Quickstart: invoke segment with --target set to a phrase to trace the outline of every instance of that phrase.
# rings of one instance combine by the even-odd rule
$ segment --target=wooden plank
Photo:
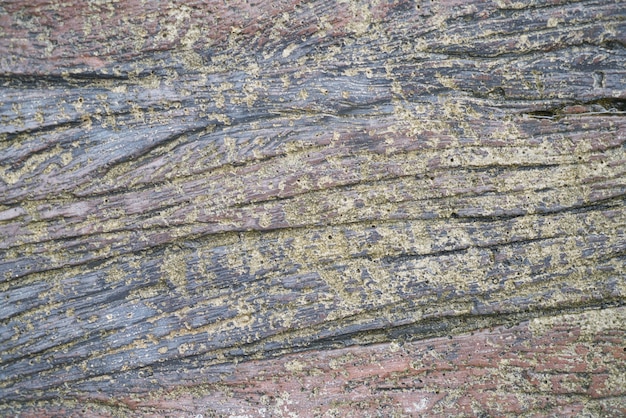
[[[503,1],[286,1],[256,4],[242,1],[226,2],[7,2],[0,4],[0,414],[79,415],[86,404],[91,414],[245,414],[274,416],[291,411],[302,415],[347,414],[363,402],[364,415],[387,414],[571,414],[624,415],[624,356],[626,136],[626,9],[617,1]],[[404,367],[425,357],[430,349],[435,359],[426,378],[421,368]],[[489,365],[484,367],[468,360],[474,346]],[[558,366],[585,351],[574,371]],[[347,355],[358,365],[331,367]],[[381,369],[359,370],[359,365],[379,362]],[[479,376],[477,385],[465,387],[467,376]],[[308,396],[313,387],[325,388],[321,396]],[[306,374],[319,362],[319,374]]]
[[[93,396],[94,391],[73,394],[76,398],[88,401],[51,407],[54,412],[64,416],[74,413],[105,416],[126,415],[162,416],[167,414],[191,416],[216,414],[226,416],[407,416],[424,415],[447,416],[622,416],[626,411],[623,401],[624,361],[623,336],[626,331],[626,309],[620,307],[575,314],[547,316],[516,325],[412,342],[396,342],[285,355],[276,359],[231,364],[216,370],[200,385],[186,373],[176,373],[182,380],[172,380],[172,371],[146,375],[144,380],[157,380],[163,389],[147,396],[143,393],[129,393],[119,387],[114,403],[109,396]],[[26,409],[36,415],[41,409]]]

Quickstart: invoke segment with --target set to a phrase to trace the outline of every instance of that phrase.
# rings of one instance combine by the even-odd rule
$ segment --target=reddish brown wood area
[[[122,415],[162,416],[164,410],[175,416],[221,415],[228,416],[339,416],[343,417],[432,415],[439,416],[619,416],[625,414],[624,406],[620,399],[624,386],[623,364],[625,356],[622,348],[626,310],[621,307],[579,314],[544,317],[510,327],[501,327],[407,343],[389,343],[286,355],[274,360],[258,360],[225,366],[202,384],[190,381],[172,381],[170,376],[151,375],[150,379],[162,382],[165,389],[149,395],[129,393],[119,388],[115,406]],[[80,414],[112,416],[112,410],[87,397],[90,403],[51,408],[47,411],[59,415]],[[41,409],[33,408],[25,410],[25,416],[41,414]],[[111,398],[98,395],[97,400],[110,404]]]
[[[626,416],[626,7],[619,1],[344,0],[103,2],[0,1],[0,416],[355,416]]]

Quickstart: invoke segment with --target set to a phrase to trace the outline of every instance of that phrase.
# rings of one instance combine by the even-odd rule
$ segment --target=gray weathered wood
[[[0,8],[0,415],[31,411],[30,401],[72,409],[77,399],[109,403],[110,414],[126,410],[114,401],[131,393],[145,394],[186,385],[220,382],[239,362],[256,360],[260,371],[274,357],[339,349],[393,343],[451,336],[453,340],[474,330],[519,323],[540,317],[607,309],[620,315],[612,330],[623,330],[625,275],[626,8],[619,2],[502,1],[282,2],[252,5],[242,0],[228,4],[192,2],[101,4],[85,2],[3,2]],[[612,378],[611,406],[610,415],[624,407],[624,386]],[[613,357],[621,361],[607,376],[624,374],[623,351]]]

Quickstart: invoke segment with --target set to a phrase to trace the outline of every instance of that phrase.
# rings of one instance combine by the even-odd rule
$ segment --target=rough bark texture
[[[622,416],[626,413],[626,208],[626,9],[621,1],[358,1],[102,2],[32,0],[0,3],[0,415],[202,416],[543,416],[547,415]]]

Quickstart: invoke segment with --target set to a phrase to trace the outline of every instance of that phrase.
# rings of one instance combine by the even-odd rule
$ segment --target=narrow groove
[[[79,118],[47,125],[41,125],[34,128],[28,128],[21,130],[10,132],[1,132],[4,134],[2,138],[1,136],[0,143],[5,143],[10,142],[14,139],[20,136],[27,135],[36,135],[40,134],[54,131],[58,129],[70,128],[74,127],[79,126],[83,123]],[[34,155],[33,153],[28,155]],[[50,148],[52,145],[50,143]]]

